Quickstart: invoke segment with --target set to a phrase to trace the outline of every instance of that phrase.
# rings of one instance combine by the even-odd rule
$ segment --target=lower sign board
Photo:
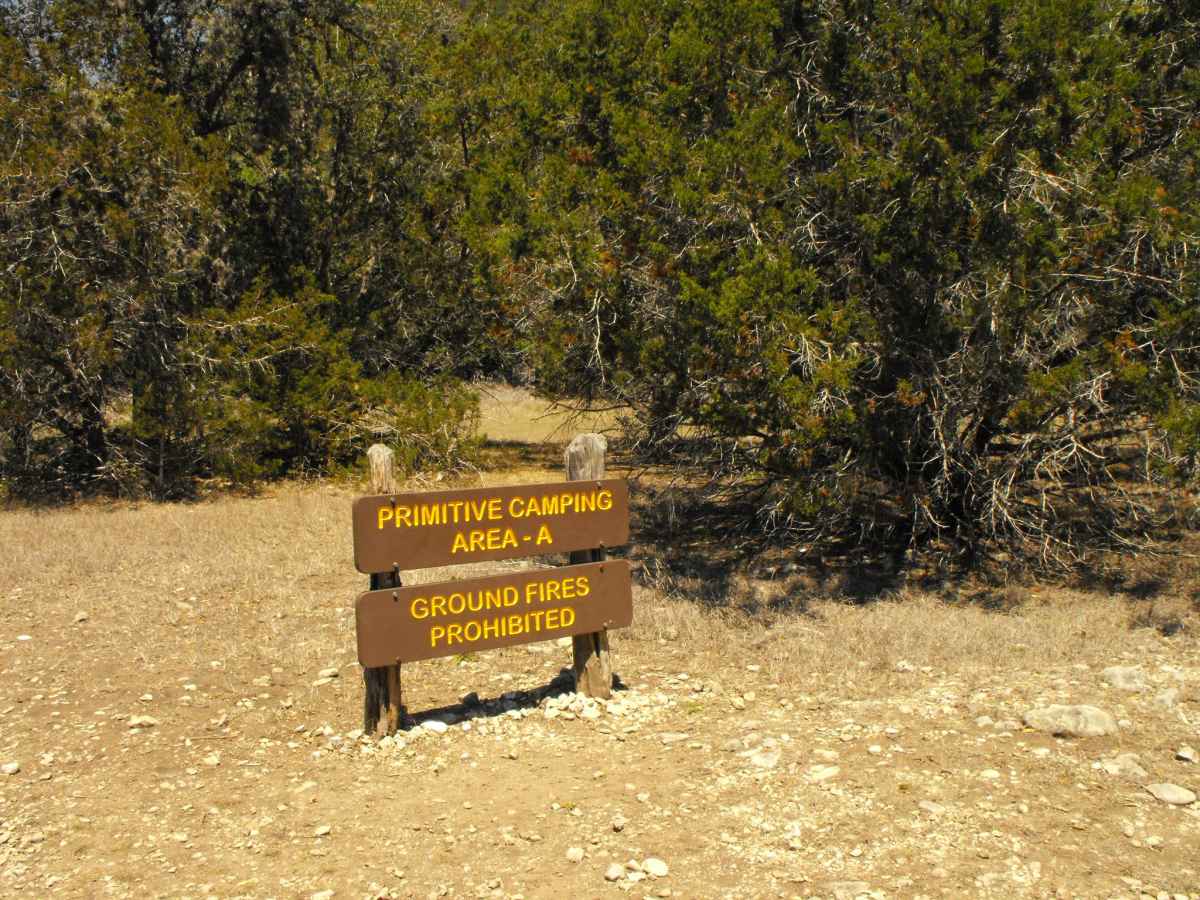
[[[632,599],[630,567],[626,560],[610,561],[524,571],[476,579],[378,590],[360,594],[356,604],[358,655],[363,667],[375,667],[465,653],[629,626],[632,622]]]

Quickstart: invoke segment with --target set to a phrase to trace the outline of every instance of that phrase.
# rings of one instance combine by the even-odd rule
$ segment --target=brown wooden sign
[[[627,543],[629,532],[629,498],[627,482],[613,479],[362,497],[353,503],[353,529],[355,565],[360,572],[371,573],[521,557],[594,548],[615,547]]]
[[[630,626],[632,622],[632,599],[630,567],[626,560],[603,562],[524,571],[483,578],[372,591],[359,595],[356,605],[358,656],[363,667],[378,667]]]

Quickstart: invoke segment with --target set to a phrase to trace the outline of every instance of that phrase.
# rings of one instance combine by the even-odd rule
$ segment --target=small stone
[[[1122,753],[1110,760],[1105,760],[1100,763],[1100,768],[1110,775],[1141,779],[1146,777],[1148,773],[1141,765],[1138,757],[1132,753]]]
[[[811,781],[818,782],[823,782],[837,777],[840,773],[840,767],[835,765],[813,765],[808,770],[808,777]]]
[[[777,749],[768,749],[764,748],[753,752],[748,757],[751,764],[758,768],[767,770],[775,768],[779,763],[781,756],[781,752]]]
[[[0,765],[0,773],[6,776],[10,776],[18,774],[21,769],[20,763],[14,761]]]
[[[1176,705],[1179,695],[1178,689],[1172,687],[1161,691],[1154,699],[1155,704],[1161,707],[1168,709],[1172,708]]]
[[[979,728],[988,727],[994,724],[994,720],[990,716],[982,715],[976,718],[975,723]]]
[[[572,863],[581,863],[585,854],[583,848],[576,846],[572,846],[567,849],[566,854],[566,859]]]
[[[339,670],[335,667],[329,667],[323,669],[318,672],[318,677],[332,679],[339,677]]]
[[[78,611],[74,617],[74,623],[79,624],[86,623],[89,619],[89,613],[85,611]]]
[[[1001,774],[1000,772],[994,769],[986,769],[980,772],[980,777],[989,780],[994,780],[1000,778]]]
[[[331,889],[326,889],[324,890],[318,891],[311,894],[309,900],[331,900],[335,892]]]
[[[332,833],[332,826],[325,824],[317,827],[314,831],[314,837],[325,837]]]
[[[1102,671],[1101,678],[1105,683],[1119,690],[1138,692],[1145,690],[1147,686],[1145,675],[1139,667],[1123,666],[1110,666]]]
[[[619,863],[614,862],[608,865],[604,873],[605,880],[612,882],[620,881],[624,876],[625,872],[624,867]]]
[[[931,800],[923,800],[918,803],[918,807],[929,815],[934,816],[940,815],[945,811],[945,807]]]
[[[838,751],[823,749],[818,749],[813,751],[813,756],[826,762],[832,762],[836,761],[841,757]]]
[[[429,719],[422,723],[422,728],[428,731],[439,734],[444,733],[448,730],[448,726],[446,722],[438,719]]]
[[[867,882],[857,881],[835,881],[824,884],[824,890],[836,900],[854,900],[861,895],[870,893],[870,886]]]
[[[158,720],[152,717],[139,715],[130,717],[128,723],[131,728],[149,728],[157,726],[159,724]]]
[[[642,863],[642,870],[653,878],[665,878],[669,873],[669,866],[662,860],[655,857],[646,858]]]
[[[1186,806],[1195,802],[1198,797],[1193,791],[1171,783],[1155,783],[1146,786],[1146,790],[1157,799],[1170,805]]]
[[[1024,721],[1027,726],[1037,731],[1059,735],[1075,737],[1089,737],[1111,735],[1118,730],[1117,722],[1110,713],[1090,705],[1066,705],[1054,704],[1048,706],[1029,710],[1024,715]]]
[[[661,744],[668,745],[678,743],[687,739],[689,734],[674,732],[667,732],[660,735]]]
[[[204,765],[211,767],[215,767],[220,765],[221,759],[219,752],[214,752],[203,757],[202,761]]]
[[[145,693],[138,698],[142,702],[150,702],[154,700],[153,694],[149,693]]]
[[[617,833],[622,832],[628,823],[626,818],[620,815],[618,815],[613,818],[611,825],[613,831]]]
[[[1190,746],[1184,745],[1176,752],[1175,757],[1177,760],[1191,763],[1197,762],[1197,751]]]

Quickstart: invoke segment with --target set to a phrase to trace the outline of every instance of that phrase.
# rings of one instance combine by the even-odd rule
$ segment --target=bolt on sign
[[[365,667],[377,667],[625,627],[632,623],[632,598],[629,562],[617,560],[518,572],[468,580],[371,591],[358,596],[356,614],[359,662]]]
[[[362,573],[372,573],[620,546],[629,540],[629,498],[627,482],[618,479],[461,490],[369,496],[354,501],[353,524],[355,566]]]

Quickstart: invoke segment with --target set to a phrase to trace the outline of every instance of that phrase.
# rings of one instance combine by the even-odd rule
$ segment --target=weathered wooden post
[[[400,727],[403,715],[403,699],[401,693],[400,664],[375,668],[364,668],[364,683],[365,687],[363,728],[366,733],[374,733],[383,721],[385,734],[392,734]],[[368,450],[371,494],[386,494],[395,493],[397,488],[394,471],[394,451],[381,444],[374,444]],[[386,572],[370,574],[370,590],[378,590],[402,586],[398,569]]]
[[[612,686],[612,668],[607,629],[573,636],[573,667],[577,691],[587,696],[602,698],[610,698]],[[569,481],[604,479],[605,474],[605,457],[607,442],[604,435],[590,433],[577,435],[569,444],[565,452],[566,475]],[[604,561],[605,548],[571,551],[570,564]]]

